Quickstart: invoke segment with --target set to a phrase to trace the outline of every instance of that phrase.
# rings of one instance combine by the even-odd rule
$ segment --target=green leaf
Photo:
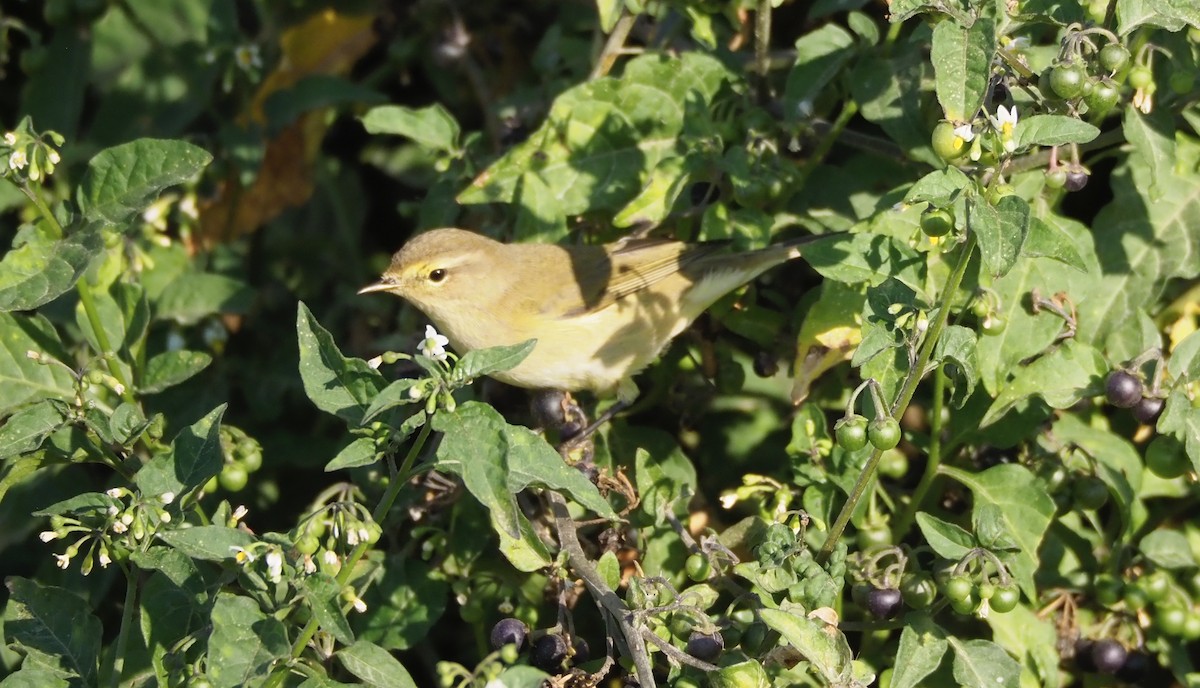
[[[992,61],[996,51],[995,22],[988,18],[979,18],[968,28],[964,28],[953,22],[940,22],[934,27],[931,53],[931,57],[936,79],[936,93],[947,120],[954,122],[965,122],[973,119],[983,102],[990,74]]]
[[[1061,317],[1045,309],[1033,312],[1028,303],[1032,291],[1037,289],[1044,298],[1051,298],[1056,294],[1090,294],[1100,269],[1093,252],[1091,231],[1088,227],[1060,216],[1047,214],[1041,220],[1069,240],[1088,268],[1086,273],[1063,269],[1059,263],[1046,258],[1034,258],[1026,254],[1034,232],[1031,222],[1031,235],[1012,269],[1003,277],[993,282],[991,287],[1000,301],[999,313],[1009,324],[1000,334],[980,336],[978,354],[981,381],[990,394],[997,395],[1011,373],[1020,369],[1021,363],[1046,351],[1064,330],[1065,325]]]
[[[688,185],[691,178],[691,168],[697,166],[689,163],[689,158],[675,156],[662,159],[650,172],[639,193],[617,212],[612,221],[614,226],[623,228],[644,226],[651,227],[659,225],[670,213],[679,197]]]
[[[952,397],[955,405],[960,408],[974,391],[979,379],[977,360],[977,338],[974,331],[957,325],[950,325],[945,328],[934,349],[933,360],[952,365],[948,370],[955,381]]]
[[[237,552],[251,546],[256,540],[252,535],[244,531],[223,526],[209,525],[159,532],[158,537],[190,558],[211,561],[222,561],[234,558]]]
[[[905,624],[900,636],[896,656],[904,659],[895,663],[890,688],[916,688],[922,685],[922,681],[937,669],[948,647],[945,632],[939,627],[924,613],[918,612],[905,617]]]
[[[616,520],[617,516],[607,501],[602,498],[596,486],[577,469],[566,464],[559,453],[550,446],[541,436],[522,426],[506,425],[505,432],[508,455],[508,487],[514,493],[519,492],[531,485],[537,485],[565,493],[573,500],[604,518]]]
[[[958,685],[967,688],[1019,688],[1020,665],[1001,647],[990,641],[977,639],[964,641],[955,636],[947,636],[948,641],[955,653],[953,665],[953,675]]]
[[[306,601],[321,629],[333,636],[340,644],[350,644],[354,642],[354,637],[348,622],[340,607],[340,597],[342,586],[329,575],[318,572],[301,579],[301,587]]]
[[[1158,422],[1158,432],[1171,434],[1184,443],[1186,453],[1191,460],[1194,470],[1200,472],[1200,409],[1194,407],[1183,385],[1179,385],[1169,393],[1163,413]]]
[[[1160,528],[1149,533],[1139,542],[1138,547],[1144,556],[1157,566],[1168,569],[1189,569],[1198,565],[1187,537],[1183,532],[1168,528]]]
[[[1044,485],[1026,467],[1016,464],[1000,464],[977,474],[944,465],[942,471],[972,490],[976,509],[985,504],[1000,515],[1000,523],[1020,550],[1011,557],[1010,570],[1028,599],[1036,599],[1037,592],[1032,578],[1038,564],[1038,550],[1042,538],[1055,512],[1055,504],[1047,493]]]
[[[192,325],[209,316],[220,313],[229,314],[243,314],[248,312],[254,294],[249,286],[240,280],[213,273],[185,272],[168,284],[157,300],[156,318],[161,319],[171,319],[183,325]]]
[[[501,552],[517,570],[526,573],[533,573],[553,564],[553,556],[528,519],[518,510],[517,515],[518,537],[512,537],[502,530],[494,518],[492,524],[499,537],[499,547]]]
[[[1131,511],[1136,505],[1135,500],[1142,486],[1143,462],[1139,451],[1125,439],[1105,429],[1093,427],[1077,415],[1063,414],[1053,425],[1054,436],[1066,446],[1078,446],[1095,460],[1096,473],[1107,485],[1120,514],[1124,533],[1127,537],[1135,526]]]
[[[516,208],[516,218],[513,230],[513,239],[517,242],[559,243],[570,235],[566,215],[559,212],[559,202],[557,196],[540,174],[534,171],[521,175],[514,197]]]
[[[1023,246],[1029,225],[1030,206],[1026,201],[1014,195],[1002,197],[995,206],[985,202],[973,203],[970,207],[970,228],[976,232],[984,267],[995,277],[1002,277],[1014,266]]]
[[[1047,258],[1057,261],[1084,273],[1088,272],[1088,266],[1076,248],[1075,244],[1071,237],[1059,227],[1051,225],[1036,217],[1030,220],[1028,233],[1021,250],[1025,256]]]
[[[384,560],[382,577],[377,585],[372,585],[364,596],[368,610],[365,614],[355,616],[353,625],[360,638],[377,644],[388,650],[405,650],[416,646],[426,638],[430,630],[446,611],[450,587],[429,564],[403,554],[394,554]]]
[[[1123,36],[1144,25],[1160,27],[1172,32],[1177,32],[1183,29],[1186,24],[1200,28],[1200,10],[1192,0],[1117,0],[1116,9],[1119,33]]]
[[[589,210],[615,210],[624,206],[638,193],[650,173],[664,157],[679,155],[679,138],[690,118],[699,122],[721,87],[735,78],[717,59],[701,53],[687,52],[676,58],[659,53],[642,55],[626,63],[622,77],[605,77],[573,87],[557,97],[542,127],[487,168],[457,199],[463,204],[513,202],[522,175],[536,173],[557,200],[556,214],[577,215]]]
[[[1123,120],[1123,129],[1127,140],[1134,145],[1143,159],[1147,162],[1149,181],[1147,196],[1152,201],[1160,200],[1165,190],[1160,181],[1172,174],[1176,162],[1175,125],[1170,113],[1160,109],[1149,115],[1143,114],[1131,104],[1126,107]]]
[[[394,381],[388,385],[373,398],[361,421],[364,425],[370,423],[383,413],[399,406],[413,404],[424,399],[411,396],[410,391],[416,386],[425,382],[424,378],[403,378]]]
[[[290,87],[278,89],[270,93],[263,104],[263,110],[272,131],[278,131],[294,122],[307,112],[348,104],[361,106],[383,102],[387,99],[376,90],[341,77],[327,74],[312,74],[302,78]]]
[[[1157,184],[1162,196],[1156,201],[1150,199],[1150,187],[1154,185],[1151,162],[1142,148],[1133,148],[1125,165],[1119,166],[1112,176],[1113,201],[1099,212],[1092,225],[1096,254],[1103,271],[1099,281],[1078,308],[1078,337],[1083,341],[1096,344],[1103,342],[1110,332],[1130,320],[1138,309],[1155,310],[1155,304],[1168,280],[1176,278],[1189,279],[1200,273],[1200,253],[1197,249],[1195,228],[1200,225],[1200,176],[1191,171],[1200,163],[1200,143],[1185,137],[1176,140],[1176,169],[1159,169]]]
[[[116,506],[118,502],[104,493],[92,492],[79,494],[46,507],[34,512],[33,516],[47,516],[63,514],[72,514],[79,517],[101,517],[111,506]]]
[[[923,291],[923,273],[924,259],[911,248],[889,237],[867,233],[858,233],[849,235],[839,235],[814,241],[805,245],[802,251],[805,260],[819,273],[828,279],[849,284],[863,283],[878,284],[890,277],[908,286],[919,293]]]
[[[933,550],[942,557],[952,560],[960,559],[972,548],[976,546],[975,538],[971,533],[954,524],[942,520],[925,512],[918,512],[917,517],[917,523],[926,541]]]
[[[141,393],[150,394],[157,393],[184,382],[204,370],[212,361],[212,356],[205,352],[182,350],[175,350],[161,353],[150,358],[147,362],[140,389]]]
[[[248,597],[223,592],[218,594],[212,612],[212,631],[208,640],[208,656],[220,660],[208,662],[206,675],[215,688],[237,688],[259,684],[261,679],[268,675],[275,661],[287,656],[290,650],[284,625],[272,616],[265,615],[254,600]]]
[[[551,676],[536,668],[530,666],[515,665],[506,668],[494,681],[505,688],[541,688]]]
[[[301,302],[298,307],[297,326],[300,354],[299,369],[306,394],[319,409],[338,416],[353,426],[359,425],[366,411],[385,385],[384,378],[361,359],[344,357],[333,341],[332,336],[316,320],[305,304]]]
[[[810,109],[813,101],[839,73],[847,62],[854,56],[855,40],[851,34],[836,24],[828,23],[800,38],[795,42],[796,60],[788,75],[783,96],[786,116],[793,119],[798,118],[803,103],[807,102]]]
[[[1014,377],[1007,385],[1002,384],[997,397],[981,422],[981,426],[986,426],[997,421],[1020,401],[1033,396],[1041,396],[1052,408],[1063,409],[1068,408],[1082,399],[1103,393],[1103,381],[1109,367],[1099,351],[1076,340],[1067,340],[1062,345],[1024,367],[1018,368]]]
[[[44,237],[35,232],[28,232],[29,240],[5,253],[0,263],[0,312],[32,310],[49,302],[73,288],[93,258],[103,251],[103,241],[99,232],[89,228],[56,240]]]
[[[930,70],[928,62],[915,44],[922,45],[928,42],[914,37],[902,44],[900,54],[866,56],[858,61],[850,78],[850,87],[854,100],[860,104],[863,117],[879,126],[913,159],[939,168],[946,165],[933,151],[930,145],[930,130],[924,107],[926,89],[924,85]]]
[[[76,198],[85,219],[119,225],[127,221],[150,205],[165,188],[191,179],[212,161],[212,156],[202,149],[182,141],[144,138],[103,150],[90,160],[77,191]]]
[[[156,546],[146,552],[136,551],[130,554],[132,561],[142,570],[151,572],[142,585],[140,610],[142,634],[148,645],[158,653],[166,653],[177,642],[188,635],[208,626],[210,622],[210,606],[205,583],[194,561],[179,551],[168,547]]]
[[[133,443],[151,424],[142,412],[138,404],[127,402],[121,402],[113,412],[109,419],[109,431],[116,444],[127,446]]]
[[[63,588],[42,585],[34,581],[17,576],[12,576],[6,579],[9,596],[4,612],[4,637],[28,655],[26,661],[43,666],[61,677],[75,679],[87,686],[98,684],[98,666],[102,631],[100,621],[93,615],[87,602],[71,591]]]
[[[26,316],[16,314],[0,313],[0,417],[29,402],[47,398],[71,398],[74,394],[74,380],[68,368],[59,365],[39,363],[29,358],[28,352],[54,357],[46,348],[58,352],[62,346],[52,325],[42,315]]]
[[[891,23],[898,23],[906,20],[918,13],[929,12],[938,15],[944,14],[950,16],[959,24],[965,26],[971,23],[974,18],[956,4],[948,3],[938,0],[892,0],[888,5],[888,18]]]
[[[1069,144],[1081,144],[1091,142],[1101,132],[1097,127],[1074,117],[1063,115],[1044,115],[1040,114],[1022,118],[1018,122],[1013,133],[1014,141],[1018,148],[1029,146],[1059,146]]]
[[[798,651],[824,679],[829,685],[845,685],[852,674],[851,664],[852,656],[850,648],[844,635],[834,627],[804,615],[803,610],[792,613],[777,609],[760,609],[759,613],[762,621],[782,635],[784,640]]]
[[[358,467],[373,464],[378,460],[379,454],[374,437],[358,437],[338,452],[336,456],[327,463],[324,469],[327,472]]]
[[[69,688],[71,684],[64,678],[31,660],[23,663],[20,669],[4,678],[0,683],[0,688]]]
[[[170,451],[155,456],[135,474],[134,481],[144,497],[156,497],[169,493],[179,497],[203,485],[222,470],[224,461],[219,434],[221,421],[227,405],[222,404],[191,426],[181,431],[173,442]]]
[[[0,428],[0,459],[37,450],[48,436],[65,424],[65,418],[59,407],[46,399],[21,409],[8,417]]]
[[[452,153],[459,149],[460,127],[453,117],[440,103],[420,109],[415,109],[393,105],[386,105],[370,108],[362,118],[363,125],[370,134],[391,134],[404,136],[427,148]]]
[[[927,174],[911,186],[905,196],[904,202],[910,204],[925,202],[935,207],[944,207],[950,205],[971,183],[970,179],[956,167],[951,166],[941,170],[936,170]]]
[[[537,340],[531,339],[518,344],[507,346],[500,346],[483,349],[475,349],[464,354],[454,369],[454,374],[457,380],[471,380],[487,375],[512,369],[522,362],[532,352]]]
[[[508,459],[506,425],[497,412],[487,405],[476,402],[463,403],[454,413],[441,412],[435,415],[432,420],[434,430],[444,434],[437,448],[434,468],[460,476],[469,492],[489,510],[498,528],[513,538],[519,537],[515,496],[508,488]]]
[[[990,613],[986,621],[992,629],[994,642],[1016,657],[1021,666],[1022,673],[1020,686],[1049,686],[1060,685],[1060,658],[1056,649],[1058,635],[1052,620],[1042,618],[1034,611],[1023,605],[1019,605],[1008,613]]]
[[[352,645],[339,651],[336,655],[344,668],[373,688],[416,688],[414,681],[403,665],[385,650],[374,644],[360,639]]]

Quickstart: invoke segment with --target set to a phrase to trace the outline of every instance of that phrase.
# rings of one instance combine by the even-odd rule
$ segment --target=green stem
[[[970,228],[970,219],[968,206],[968,228],[965,242],[956,265],[945,285],[935,318],[930,325],[914,365],[910,370],[892,408],[892,417],[899,421],[916,391],[937,343],[947,322],[952,300],[960,285],[971,257],[976,247],[976,237]],[[845,529],[855,508],[876,470],[883,451],[877,448],[872,452],[847,501],[840,511],[818,556],[818,561],[825,562]]]
[[[137,594],[138,588],[133,571],[122,567],[125,572],[127,585],[119,630],[114,646],[108,678],[107,685],[116,688],[120,685],[120,679],[123,672],[124,661],[129,635],[129,630],[133,623],[133,618],[137,605]]]
[[[402,463],[401,470],[391,481],[383,496],[372,513],[374,522],[381,523],[391,509],[399,493],[407,482],[409,469],[424,446],[431,432],[431,421],[427,419],[420,432]],[[335,579],[339,586],[345,587],[354,569],[370,547],[369,543],[360,540],[344,562]],[[291,659],[299,658],[316,632],[318,624],[315,615],[304,627],[292,647]],[[289,672],[283,670],[276,670],[265,684],[265,688],[274,688],[280,685]]]
[[[850,121],[858,112],[857,102],[853,100],[846,100],[837,118],[819,140],[818,144],[800,174],[800,179],[795,188],[802,188],[813,170],[819,166],[843,133]]]
[[[943,408],[946,377],[943,366],[939,365],[934,374],[934,386],[930,416],[930,442],[925,469],[921,479],[912,494],[909,504],[893,527],[894,540],[898,541],[911,527],[917,513],[936,477],[943,458],[941,443],[941,419]]]
[[[769,58],[768,53],[771,30],[771,0],[758,0],[755,15],[755,68],[759,81],[759,97],[764,100],[770,97],[768,80],[769,68]]]
[[[621,15],[615,24],[594,64],[592,71],[589,75],[588,80],[595,80],[608,74],[615,62],[627,39],[629,33],[637,17],[623,9]]]
[[[86,277],[81,277],[76,284],[76,289],[79,295],[81,304],[101,350],[101,355],[104,359],[110,372],[122,386],[121,396],[124,401],[132,403],[135,401],[131,384],[125,379],[124,372],[118,362],[111,361],[109,357],[116,358],[116,355],[107,337],[107,333],[102,324],[90,286],[87,282]]]
[[[34,204],[48,224],[54,234],[54,238],[58,239],[63,237],[65,233],[63,228],[46,202],[42,199],[40,194],[37,189],[28,185],[28,182],[20,185],[21,190]]]

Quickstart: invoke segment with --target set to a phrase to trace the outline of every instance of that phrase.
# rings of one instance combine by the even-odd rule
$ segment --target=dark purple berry
[[[759,350],[755,355],[753,363],[753,368],[756,375],[762,378],[769,378],[774,376],[779,370],[778,359],[771,353],[764,350]]]
[[[1132,408],[1132,414],[1140,423],[1147,424],[1152,424],[1157,418],[1161,412],[1164,406],[1164,400],[1156,397],[1142,397]]]
[[[686,647],[686,652],[697,659],[710,662],[716,659],[724,649],[724,641],[720,632],[715,632],[711,634],[707,634],[696,631],[690,635]]]
[[[498,651],[503,647],[510,644],[516,645],[519,651],[522,647],[528,633],[528,628],[524,623],[514,618],[505,618],[496,623],[493,627],[490,634],[490,642],[493,649]]]
[[[1072,192],[1081,190],[1087,185],[1089,177],[1087,171],[1080,168],[1074,168],[1068,171],[1064,187],[1067,191]]]
[[[902,608],[903,600],[900,590],[892,588],[874,588],[867,593],[866,606],[870,614],[876,618],[882,620],[894,618]]]
[[[1076,643],[1074,647],[1074,658],[1077,668],[1084,673],[1095,673],[1097,670],[1092,655],[1092,650],[1095,644],[1093,640],[1080,638]]]
[[[1121,668],[1117,670],[1116,677],[1121,681],[1135,685],[1143,685],[1147,674],[1151,667],[1151,658],[1146,652],[1140,651],[1136,651],[1128,654]]]
[[[1106,382],[1106,396],[1109,403],[1120,408],[1130,408],[1137,404],[1142,398],[1143,384],[1137,377],[1123,370],[1116,370],[1109,375]]]
[[[590,658],[590,647],[586,640],[580,637],[576,636],[573,640],[572,646],[574,651],[573,659],[572,660],[574,665],[578,665],[587,662]]]
[[[530,658],[533,665],[549,673],[560,672],[562,663],[567,655],[567,644],[561,635],[552,634],[543,636],[534,642]]]
[[[563,392],[555,390],[544,390],[533,394],[530,401],[531,409],[535,422],[539,427],[551,429],[560,430],[566,421],[564,409],[565,396]]]
[[[1124,666],[1127,656],[1127,651],[1119,642],[1109,639],[1103,639],[1095,642],[1091,649],[1091,657],[1097,671],[1112,674],[1117,672]]]

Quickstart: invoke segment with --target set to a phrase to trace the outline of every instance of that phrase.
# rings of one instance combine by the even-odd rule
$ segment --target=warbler
[[[420,309],[458,352],[537,340],[532,352],[517,367],[491,375],[502,382],[524,388],[616,394],[619,404],[633,401],[638,391],[631,378],[656,359],[665,346],[719,298],[777,265],[800,256],[800,245],[830,235],[810,236],[748,252],[730,253],[726,241],[694,243],[652,238],[629,239],[603,245],[506,244],[466,230],[445,227],[421,233],[405,244],[393,257],[381,280],[362,289],[358,293],[387,292],[404,298]]]

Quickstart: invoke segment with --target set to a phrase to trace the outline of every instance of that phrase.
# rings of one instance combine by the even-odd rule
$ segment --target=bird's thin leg
[[[560,453],[567,455],[586,442],[590,442],[590,437],[602,426],[630,406],[629,402],[619,399],[595,420],[578,433],[564,440],[560,446]]]

